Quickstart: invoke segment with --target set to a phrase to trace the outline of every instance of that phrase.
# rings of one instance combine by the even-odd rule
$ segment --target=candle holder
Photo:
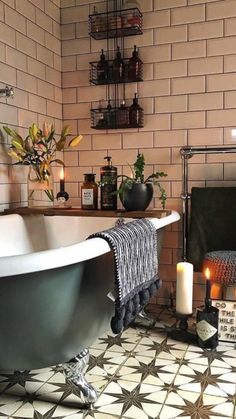
[[[177,321],[177,322],[175,326],[170,328],[167,332],[168,337],[170,337],[175,340],[192,344],[196,344],[197,342],[197,337],[195,333],[189,331],[188,328],[188,318],[192,316],[192,314],[181,314],[176,312],[175,317],[176,315]]]
[[[66,209],[71,207],[67,205],[66,202],[69,198],[69,194],[65,191],[65,178],[64,165],[61,170],[60,177],[60,189],[56,196],[57,202],[56,208],[62,208]]]

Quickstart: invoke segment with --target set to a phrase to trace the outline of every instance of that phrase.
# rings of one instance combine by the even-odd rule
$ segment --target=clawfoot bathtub
[[[92,233],[114,226],[118,219],[103,217],[77,217],[32,215],[24,216],[15,214],[0,216],[0,334],[1,338],[0,353],[0,370],[29,370],[63,363],[65,373],[68,380],[79,386],[82,400],[86,404],[95,402],[97,396],[95,391],[86,381],[83,375],[88,359],[88,352],[85,348],[91,345],[103,332],[109,328],[114,309],[114,303],[110,297],[113,291],[114,279],[113,256],[107,242],[99,238],[84,240]],[[170,215],[159,219],[151,219],[160,233],[166,225],[178,220],[180,216],[173,210]]]

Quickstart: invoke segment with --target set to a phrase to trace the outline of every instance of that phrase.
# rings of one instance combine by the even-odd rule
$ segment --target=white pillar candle
[[[176,312],[180,314],[192,314],[192,310],[193,288],[193,264],[186,262],[179,262],[177,265],[177,269],[176,292]]]

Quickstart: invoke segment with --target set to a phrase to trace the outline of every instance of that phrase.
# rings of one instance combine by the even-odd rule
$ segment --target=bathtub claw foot
[[[88,349],[84,349],[81,353],[67,363],[63,364],[63,368],[64,372],[67,382],[74,384],[80,391],[82,400],[85,405],[90,405],[95,403],[98,399],[98,395],[96,391],[88,382],[84,376],[88,364],[89,358],[89,353]]]

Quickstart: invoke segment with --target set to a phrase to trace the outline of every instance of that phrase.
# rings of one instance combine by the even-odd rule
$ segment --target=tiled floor
[[[155,418],[166,419],[182,418],[189,419],[217,419],[236,418],[236,345],[221,342],[216,351],[204,351],[198,347],[179,342],[166,338],[165,332],[158,331],[156,322],[138,320],[134,326],[129,328],[121,336],[114,336],[109,332],[95,342],[90,349],[90,362],[86,377],[100,393],[98,400],[93,408],[89,410],[79,410],[76,389],[66,384],[60,367],[14,374],[0,373],[0,418],[18,419],[23,418],[46,419],[59,419],[63,418],[72,419],[116,419],[120,418],[135,419],[151,419]],[[170,311],[160,309],[159,313],[152,316],[158,321],[161,317],[165,324],[173,324],[174,320]]]

